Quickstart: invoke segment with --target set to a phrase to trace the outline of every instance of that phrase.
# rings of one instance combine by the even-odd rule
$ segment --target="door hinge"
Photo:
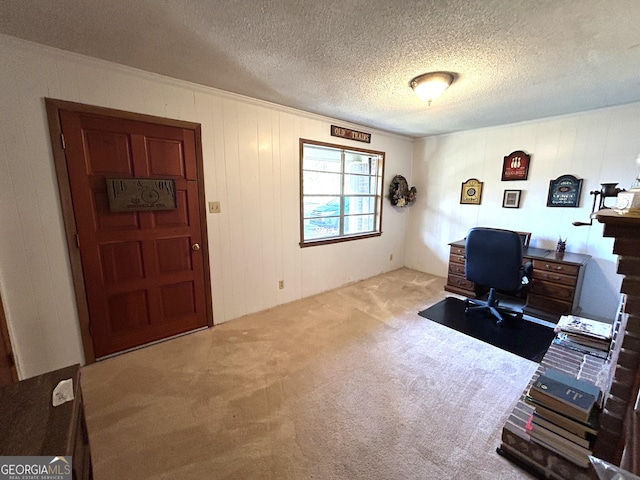
[[[60,135],[61,143],[61,145],[62,149],[66,149],[66,147],[64,135],[62,132]]]
[[[77,234],[75,234],[75,241],[78,248],[80,248],[80,242],[79,235]]]
[[[91,322],[89,322],[88,325],[88,332],[90,337],[94,336],[92,335],[92,331]]]

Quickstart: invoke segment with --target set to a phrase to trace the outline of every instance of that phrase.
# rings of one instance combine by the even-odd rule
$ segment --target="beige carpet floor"
[[[443,278],[401,268],[342,288],[225,323],[221,325],[115,357],[82,368],[82,383],[96,480],[195,479],[487,479],[496,480],[532,478],[495,453],[503,423],[538,365],[418,316],[417,312],[445,297]]]

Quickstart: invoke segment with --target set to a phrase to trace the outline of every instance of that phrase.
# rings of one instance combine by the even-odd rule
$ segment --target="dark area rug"
[[[472,312],[465,314],[465,301],[452,297],[447,298],[428,308],[419,312],[420,316],[441,324],[467,335],[532,361],[539,362],[554,339],[555,334],[552,328],[523,319],[518,321],[515,317],[507,318],[503,326],[498,326],[494,317],[482,312]]]

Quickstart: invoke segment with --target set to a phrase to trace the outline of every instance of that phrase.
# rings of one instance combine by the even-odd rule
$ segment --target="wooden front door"
[[[76,245],[71,245],[70,250],[78,249],[88,316],[88,330],[95,359],[212,324],[206,233],[202,192],[199,132],[191,123],[185,127],[145,120],[133,115],[66,109],[57,104],[57,117],[61,131],[75,231]],[[132,197],[125,203],[130,210],[116,212],[109,204],[108,189],[113,187],[113,179],[138,179],[143,181],[134,183],[148,186],[148,182],[168,180],[176,208],[158,209],[154,191],[143,188],[140,195]]]

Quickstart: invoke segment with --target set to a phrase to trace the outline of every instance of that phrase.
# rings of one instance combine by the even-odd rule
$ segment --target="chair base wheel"
[[[512,310],[501,306],[499,310],[499,302],[492,290],[487,301],[476,300],[474,301],[468,298],[464,299],[465,310],[463,311],[467,314],[473,311],[481,311],[491,316],[496,319],[496,325],[503,327],[510,327],[514,322],[519,322],[523,320],[523,312]]]

